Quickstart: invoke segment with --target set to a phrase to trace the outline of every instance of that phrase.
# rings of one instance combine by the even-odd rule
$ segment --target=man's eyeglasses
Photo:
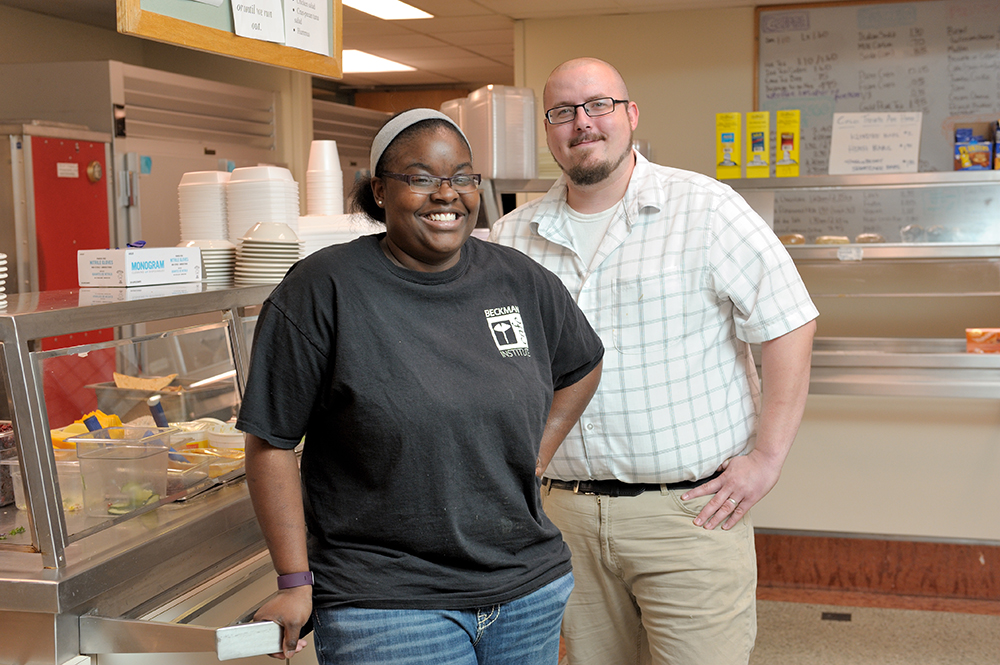
[[[550,109],[545,112],[546,120],[553,125],[568,123],[576,118],[576,108],[583,108],[588,117],[598,117],[613,113],[617,104],[627,104],[629,100],[617,100],[610,97],[591,100],[582,104],[559,106]]]
[[[413,175],[385,172],[382,176],[406,182],[412,192],[423,194],[433,194],[438,192],[444,182],[448,182],[451,188],[458,193],[470,193],[476,191],[481,181],[481,174],[465,174],[448,177],[443,177],[424,175]]]

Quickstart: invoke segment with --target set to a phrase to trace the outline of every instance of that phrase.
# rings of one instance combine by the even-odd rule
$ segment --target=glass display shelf
[[[158,397],[171,426],[214,423],[221,429],[237,413],[249,357],[249,335],[259,307],[274,285],[233,288],[185,284],[185,292],[149,295],[127,289],[86,289],[13,295],[0,319],[4,385],[16,442],[12,471],[18,476],[16,505],[0,508],[0,556],[4,551],[39,554],[44,568],[60,569],[73,564],[66,557],[66,551],[86,551],[94,542],[108,540],[103,532],[141,523],[155,535],[164,510],[185,512],[194,497],[242,477],[241,452],[207,447],[208,436],[170,439],[172,451],[156,458],[167,461],[164,487],[148,488],[137,480],[136,460],[78,460],[71,438],[87,430],[81,423],[90,414],[102,419],[101,426],[129,424],[156,426],[147,398]],[[130,498],[127,512],[108,498],[108,508],[101,508],[102,497],[96,481]],[[142,383],[159,377],[167,380],[161,387]],[[81,541],[89,546],[70,547]]]

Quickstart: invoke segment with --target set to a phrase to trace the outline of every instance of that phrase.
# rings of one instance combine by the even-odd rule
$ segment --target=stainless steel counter
[[[115,330],[114,340],[69,348],[67,357],[84,357],[105,345],[119,355],[126,352],[132,342],[210,331],[222,338],[241,394],[249,357],[248,329],[253,323],[255,310],[274,287],[222,288],[194,285],[194,292],[162,296],[122,290],[112,296],[140,298],[132,301],[94,303],[93,294],[77,290],[13,295],[0,317],[5,386],[28,496],[27,511],[10,506],[0,509],[0,534],[9,534],[0,544],[0,662],[60,664],[81,653],[81,616],[126,621],[136,619],[254,559],[260,572],[271,569],[243,478],[238,476],[178,502],[167,501],[106,522],[74,532],[68,528],[57,481],[39,360],[61,352],[42,350],[42,339],[96,330]],[[199,631],[175,631],[174,651],[203,651],[205,640],[193,638]],[[83,635],[93,639],[112,624],[90,618]],[[153,634],[148,630],[138,632],[140,641]]]
[[[964,340],[955,339],[825,338],[814,339],[809,393],[821,395],[853,395],[1000,399],[1000,354],[966,353]],[[759,365],[761,351],[755,345],[754,356]]]

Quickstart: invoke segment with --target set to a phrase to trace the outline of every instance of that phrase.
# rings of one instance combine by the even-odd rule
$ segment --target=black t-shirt
[[[263,306],[256,328],[250,374],[237,427],[282,448],[295,447],[305,434],[302,475],[311,567],[317,578],[313,596],[317,606],[349,605],[373,608],[464,609],[505,602],[529,593],[570,571],[569,552],[556,528],[541,511],[534,463],[554,392],[585,377],[603,357],[602,343],[558,278],[518,251],[469,238],[455,267],[439,273],[414,272],[393,265],[379,248],[380,234],[325,248],[296,264]]]

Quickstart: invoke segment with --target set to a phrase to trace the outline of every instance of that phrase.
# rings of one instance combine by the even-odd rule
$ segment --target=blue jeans
[[[393,610],[351,608],[319,608],[314,611],[314,638],[317,657],[322,665],[555,665],[558,660],[560,626],[564,609],[573,586],[573,577],[570,573],[526,596],[504,604],[472,610]]]

